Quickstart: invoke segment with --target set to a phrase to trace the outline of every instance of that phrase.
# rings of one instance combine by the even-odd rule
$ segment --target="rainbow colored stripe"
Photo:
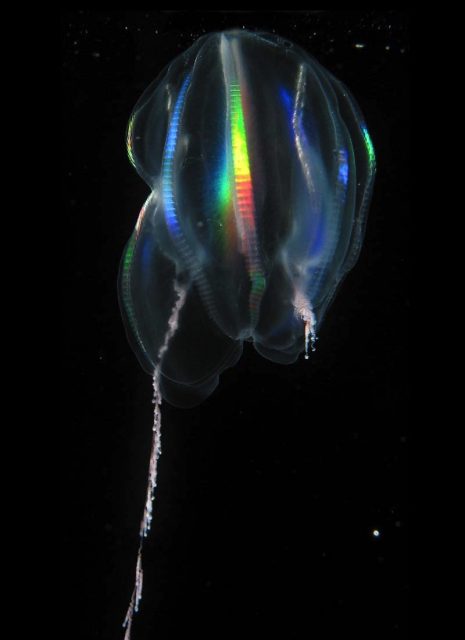
[[[131,163],[136,168],[136,161],[134,156],[133,147],[133,131],[135,122],[136,114],[133,113],[129,121],[127,130],[126,143],[128,156]]]
[[[255,211],[252,180],[250,168],[246,127],[240,87],[238,83],[232,82],[229,90],[230,104],[230,124],[234,193],[234,199],[236,219],[242,251],[244,255],[251,282],[251,289],[249,297],[249,309],[253,325],[257,318],[260,301],[263,294],[265,281],[260,263],[256,233]]]
[[[373,172],[376,162],[374,147],[365,122],[361,124],[361,129],[368,156],[369,168],[370,172]]]
[[[229,88],[229,140],[225,141],[224,151],[220,170],[215,181],[216,204],[221,230],[221,243],[223,251],[233,246],[235,235],[239,238],[240,250],[244,257],[251,284],[249,299],[250,324],[255,325],[261,299],[265,286],[265,280],[260,262],[257,242],[253,186],[249,158],[247,135],[241,90],[238,82],[231,82]],[[178,95],[169,124],[162,165],[162,195],[164,206],[164,213],[169,231],[175,241],[180,242],[189,262],[193,261],[192,252],[187,249],[177,212],[174,190],[174,161],[179,136],[180,122],[186,94],[190,81],[190,76],[186,76]]]
[[[162,167],[162,192],[165,216],[170,233],[176,238],[180,238],[182,233],[177,214],[174,192],[173,167],[179,131],[179,124],[186,94],[191,78],[189,74],[184,81],[177,97],[172,116],[169,123],[167,138],[165,146]]]

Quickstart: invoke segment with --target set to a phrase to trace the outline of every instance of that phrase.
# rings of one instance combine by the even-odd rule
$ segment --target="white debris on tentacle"
[[[130,640],[133,617],[138,610],[142,595],[143,576],[142,559],[143,542],[150,530],[153,514],[153,507],[154,493],[157,482],[157,473],[158,459],[161,453],[161,407],[162,397],[160,387],[161,364],[169,344],[179,325],[179,317],[185,301],[187,289],[175,282],[175,291],[177,298],[168,321],[168,326],[163,343],[160,348],[157,355],[157,365],[154,370],[153,377],[153,399],[154,409],[153,434],[148,477],[146,498],[143,516],[140,527],[140,538],[137,557],[134,587],[129,606],[123,624],[125,631],[124,640]]]
[[[309,346],[312,351],[315,351],[315,344],[317,339],[316,332],[316,318],[310,301],[301,291],[296,290],[293,303],[295,314],[298,318],[302,319],[304,323],[305,347],[305,359],[309,359]]]

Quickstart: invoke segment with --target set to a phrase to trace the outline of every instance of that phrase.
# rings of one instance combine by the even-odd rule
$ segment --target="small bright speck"
[[[359,49],[363,49],[365,46],[365,44],[360,43],[356,43],[355,46],[355,48]]]
[[[376,529],[375,528],[372,532],[373,537],[378,538],[380,537],[380,531]]]

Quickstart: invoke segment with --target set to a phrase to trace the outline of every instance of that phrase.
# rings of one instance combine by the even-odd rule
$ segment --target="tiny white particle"
[[[376,529],[375,528],[372,532],[372,534],[375,538],[379,538],[380,536],[380,531]]]
[[[361,43],[356,43],[355,46],[355,48],[359,49],[363,49],[365,46],[365,44]]]

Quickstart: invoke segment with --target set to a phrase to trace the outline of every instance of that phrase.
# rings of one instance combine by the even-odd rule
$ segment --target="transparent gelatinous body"
[[[134,166],[151,190],[123,256],[119,279],[120,302],[130,342],[143,367],[151,374],[159,364],[162,397],[178,406],[193,406],[207,397],[217,385],[219,373],[239,360],[244,340],[250,340],[261,355],[278,363],[292,363],[311,341],[340,282],[359,256],[375,170],[374,149],[359,109],[347,88],[302,49],[275,36],[241,31],[208,34],[172,62],[146,90],[134,108],[128,127],[128,154]],[[176,297],[176,282],[186,290],[185,302],[179,314],[179,323],[160,364],[158,360]]]

